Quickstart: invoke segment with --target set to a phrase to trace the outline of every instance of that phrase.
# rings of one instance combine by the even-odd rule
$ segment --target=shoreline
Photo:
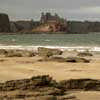
[[[72,46],[74,47],[68,46],[70,47],[64,46],[36,46],[28,45],[30,46],[25,45],[27,46],[23,45],[8,45],[0,44],[0,49],[8,49],[17,50],[15,49],[24,50],[28,50],[32,51],[30,50],[37,51],[39,47],[49,48],[54,49],[58,49],[63,51],[67,50],[68,51],[80,51],[78,52],[85,51],[96,52],[100,52],[100,47],[96,47],[90,46],[91,47],[85,46]]]
[[[70,34],[100,34],[100,32],[94,32],[82,33],[76,33],[64,32],[32,32],[28,31],[30,32],[0,32],[0,35],[4,34],[5,35],[13,35],[20,34],[18,35],[27,34],[52,34],[50,35],[55,34],[67,34],[65,35]]]

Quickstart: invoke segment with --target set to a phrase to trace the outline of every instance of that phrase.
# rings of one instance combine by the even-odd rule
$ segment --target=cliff
[[[10,25],[8,15],[3,13],[0,13],[0,32],[10,32]]]

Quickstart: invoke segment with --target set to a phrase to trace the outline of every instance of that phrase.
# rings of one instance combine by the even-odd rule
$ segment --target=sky
[[[41,13],[42,12],[50,12],[54,14],[54,13],[58,13],[59,15],[60,16],[68,20],[83,20],[96,21],[100,21],[100,0],[0,0],[0,13],[7,13],[9,16],[10,20],[31,20],[29,19],[39,20]]]

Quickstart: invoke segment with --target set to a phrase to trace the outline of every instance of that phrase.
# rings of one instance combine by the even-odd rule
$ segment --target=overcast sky
[[[39,19],[41,11],[42,12],[50,12],[57,13],[62,17],[67,18],[69,20],[85,20],[100,21],[100,0],[0,0],[0,12],[3,13],[7,13],[9,15],[10,19],[10,20],[29,19],[35,19],[33,20]]]

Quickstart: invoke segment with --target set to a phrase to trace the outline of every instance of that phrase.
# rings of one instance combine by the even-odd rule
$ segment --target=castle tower
[[[45,23],[45,19],[46,21],[44,12],[41,13],[41,18],[40,23],[43,23],[41,24]]]

